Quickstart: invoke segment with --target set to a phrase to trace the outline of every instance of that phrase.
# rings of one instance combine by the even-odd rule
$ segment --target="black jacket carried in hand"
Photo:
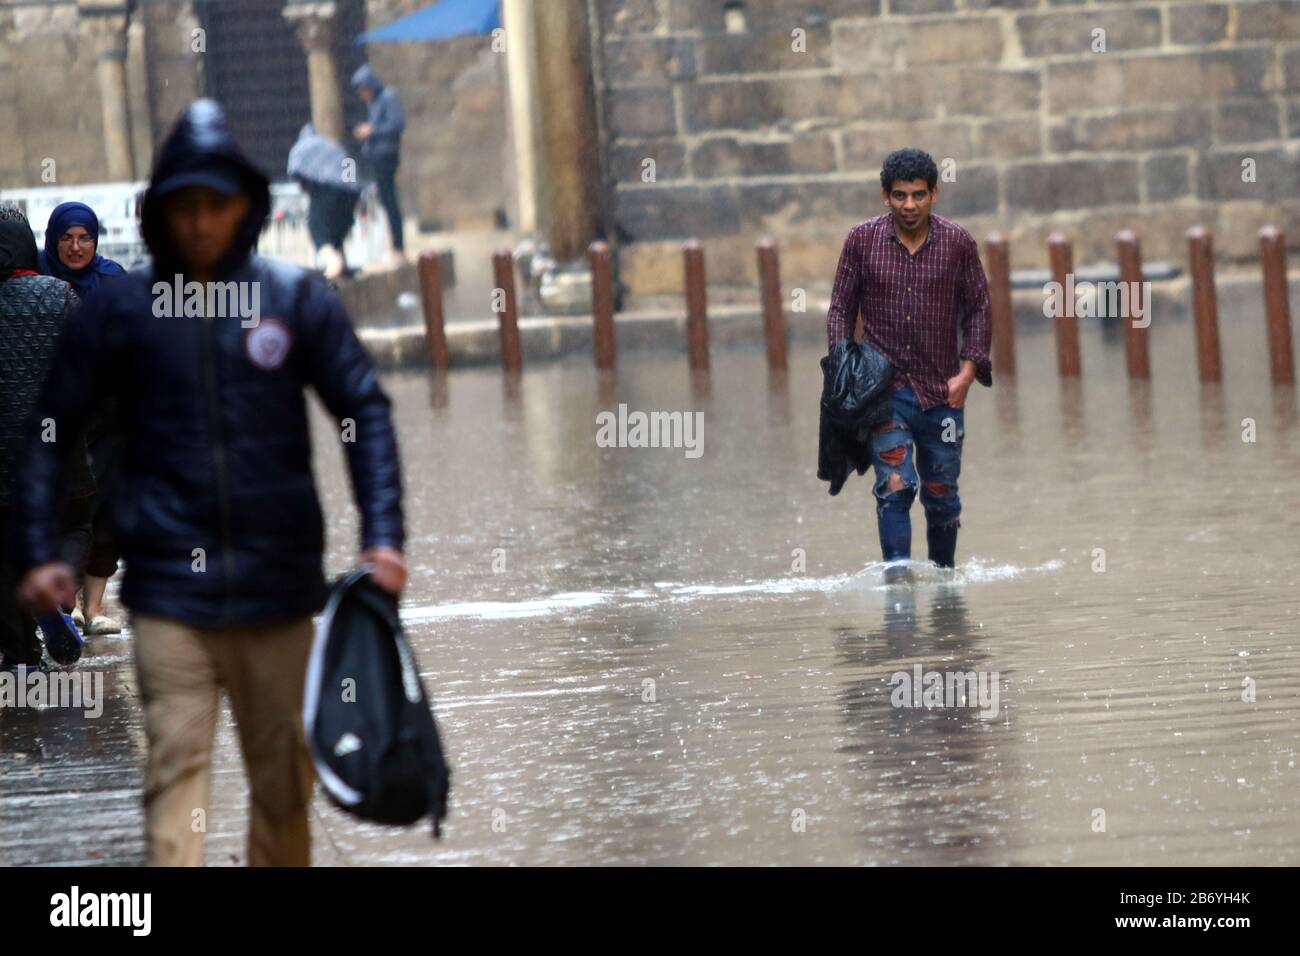
[[[19,560],[23,570],[56,558],[59,490],[65,462],[54,443],[41,443],[35,424],[52,417],[60,435],[76,435],[107,396],[116,398],[122,437],[120,470],[111,509],[114,538],[128,564],[120,598],[130,610],[209,628],[268,624],[318,611],[327,593],[322,571],[323,519],[313,476],[305,385],[314,388],[341,429],[360,517],[361,547],[404,544],[399,457],[389,401],[338,297],[319,276],[295,266],[262,258],[251,251],[270,208],[269,182],[239,151],[215,102],[201,100],[190,107],[162,147],[141,211],[142,234],[153,256],[152,265],[102,287],[69,323],[29,426],[20,496]],[[167,238],[156,186],[169,176],[208,169],[237,174],[253,201],[235,246],[217,266],[217,280],[260,295],[257,321],[240,314],[167,315],[175,273],[181,271]]]
[[[837,495],[851,472],[864,473],[870,465],[871,432],[877,426],[891,420],[891,411],[893,368],[885,357],[868,342],[856,342],[851,339],[840,340],[821,362],[824,381],[820,407],[818,478],[830,482],[829,494]]]

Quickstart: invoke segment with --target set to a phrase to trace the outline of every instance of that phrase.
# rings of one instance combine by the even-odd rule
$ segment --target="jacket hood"
[[[0,282],[8,279],[13,272],[19,270],[36,271],[38,259],[34,236],[26,221],[8,220],[0,220]]]
[[[354,88],[367,87],[371,89],[377,93],[383,88],[383,84],[373,70],[368,64],[363,64],[353,74],[351,80],[351,84]]]
[[[141,234],[153,258],[156,276],[183,270],[170,242],[162,215],[166,195],[158,192],[159,185],[180,177],[186,180],[236,183],[251,200],[249,212],[241,226],[233,246],[215,269],[218,275],[223,275],[242,263],[253,250],[271,208],[269,180],[244,154],[230,130],[223,109],[212,99],[200,99],[188,107],[159,149],[148,187],[140,204]]]

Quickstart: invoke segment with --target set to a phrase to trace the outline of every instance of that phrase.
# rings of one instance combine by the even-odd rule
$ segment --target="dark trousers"
[[[103,578],[111,578],[116,571],[120,556],[113,540],[111,526],[111,496],[116,485],[121,455],[121,435],[111,430],[88,441],[88,453],[97,489],[91,505],[92,511],[91,536],[83,574]]]
[[[20,581],[13,559],[10,537],[13,526],[14,510],[3,506],[0,510],[0,542],[4,543],[0,551],[0,659],[0,663],[36,665],[41,660],[41,648],[36,636],[36,622],[19,603],[16,591]]]
[[[338,187],[323,185],[312,185],[309,190],[308,229],[316,249],[328,245],[342,251],[343,244],[354,223],[354,213],[358,198],[358,193]]]
[[[102,578],[110,578],[116,573],[120,556],[112,536],[110,505],[107,500],[99,503],[93,514],[90,544],[84,570],[85,575]]]
[[[373,157],[370,162],[375,177],[381,203],[388,221],[393,248],[397,251],[402,251],[404,247],[402,231],[402,217],[395,179],[399,163],[399,155]]]
[[[36,635],[36,621],[20,604],[16,593],[20,580],[13,558],[11,535],[14,522],[14,510],[9,507],[0,507],[0,579],[0,655],[5,663],[35,666],[41,662],[42,649]],[[92,535],[93,503],[90,496],[70,500],[65,508],[61,538],[61,557],[73,565],[79,576],[84,572]]]

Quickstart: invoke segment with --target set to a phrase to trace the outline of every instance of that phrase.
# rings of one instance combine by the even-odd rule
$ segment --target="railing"
[[[272,214],[259,239],[258,250],[262,255],[287,260],[308,268],[316,267],[316,252],[307,227],[308,198],[296,183],[272,185]],[[372,184],[364,190],[358,203],[356,220],[344,243],[343,251],[349,267],[358,268],[384,261],[391,248],[389,232],[378,203],[376,189]]]

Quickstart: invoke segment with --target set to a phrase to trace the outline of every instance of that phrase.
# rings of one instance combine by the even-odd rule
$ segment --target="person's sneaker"
[[[87,636],[95,636],[121,633],[121,624],[114,619],[105,615],[98,615],[91,619],[82,629],[83,633]]]
[[[84,646],[84,642],[70,614],[61,611],[40,617],[36,621],[43,635],[46,650],[52,660],[61,665],[68,666],[77,662],[80,658]]]
[[[73,609],[71,616],[74,624],[79,628],[84,630],[86,623],[84,615],[80,607],[78,606]]]

